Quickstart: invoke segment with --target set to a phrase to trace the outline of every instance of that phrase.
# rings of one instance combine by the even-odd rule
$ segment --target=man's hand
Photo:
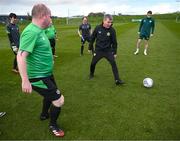
[[[117,54],[114,54],[114,58],[117,58]]]
[[[26,93],[30,93],[28,94],[32,93],[32,88],[31,84],[28,79],[27,80],[23,80],[22,83],[22,91]]]
[[[84,40],[84,38],[81,34],[80,36],[82,40],[83,42]]]
[[[32,91],[32,87],[30,82],[29,81],[27,73],[26,60],[26,59],[29,54],[28,52],[24,51],[20,51],[22,50],[18,51],[17,58],[18,66],[20,74],[22,81],[22,91],[26,93],[31,93]]]
[[[18,50],[17,46],[13,45],[12,48],[13,51],[17,53],[18,51]]]

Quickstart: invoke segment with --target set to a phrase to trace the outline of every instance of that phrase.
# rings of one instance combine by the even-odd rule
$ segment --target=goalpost
[[[84,15],[82,14],[84,13],[79,10],[73,9],[68,9],[67,13],[66,22],[67,25],[77,25],[81,23],[82,21],[81,20]]]
[[[178,11],[176,18],[176,23],[180,23],[180,13]]]

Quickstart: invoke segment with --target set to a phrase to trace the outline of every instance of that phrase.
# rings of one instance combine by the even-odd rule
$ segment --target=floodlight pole
[[[176,20],[177,23],[178,21],[180,11],[180,7],[179,3],[180,5],[180,0],[176,0],[178,7],[177,15]]]
[[[66,23],[68,26],[69,22],[69,7],[68,10],[68,15],[66,19]]]

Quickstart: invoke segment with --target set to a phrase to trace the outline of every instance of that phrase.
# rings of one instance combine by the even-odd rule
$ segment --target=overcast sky
[[[93,12],[105,12],[111,14],[115,13],[116,14],[120,13],[125,14],[145,14],[148,10],[152,10],[154,14],[155,13],[166,13],[180,11],[180,0],[144,0],[142,1],[136,0],[88,0],[0,0],[0,14],[10,14],[8,13],[13,12],[19,15],[26,15],[28,11],[31,14],[31,10],[34,4],[41,3],[43,3],[47,5],[51,10],[53,16],[65,17],[68,16],[68,10],[69,12],[69,16],[78,15],[88,15],[88,13]]]

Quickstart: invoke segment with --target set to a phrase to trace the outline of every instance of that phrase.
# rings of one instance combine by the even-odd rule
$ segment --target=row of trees
[[[105,14],[105,12],[100,12],[94,13],[92,12],[88,14],[88,18],[90,16],[94,17],[99,16],[104,16]]]

